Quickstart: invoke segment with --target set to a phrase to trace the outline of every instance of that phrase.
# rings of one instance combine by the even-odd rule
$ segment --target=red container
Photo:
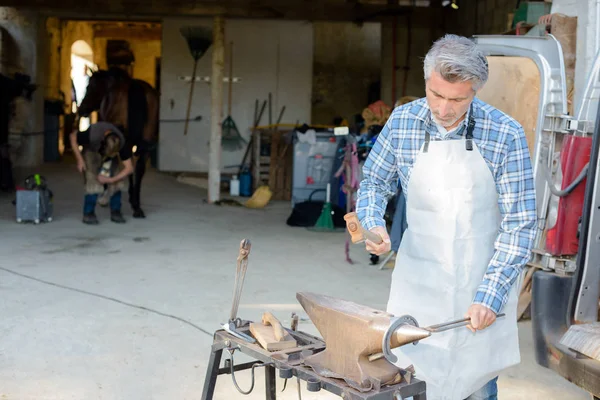
[[[577,235],[579,222],[582,212],[587,178],[584,178],[582,182],[570,193],[559,200],[556,224],[547,232],[546,245],[546,251],[551,254],[557,256],[577,255],[579,245],[579,241]],[[565,136],[560,158],[562,174],[563,174],[561,190],[563,190],[572,183],[589,161],[590,157],[592,142],[592,138],[587,137],[569,136]]]

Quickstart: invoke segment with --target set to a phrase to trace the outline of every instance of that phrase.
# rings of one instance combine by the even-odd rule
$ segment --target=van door
[[[600,128],[597,123],[600,88],[600,63],[597,59],[581,97],[574,117],[567,115],[566,81],[561,45],[552,35],[542,37],[514,36],[476,36],[475,40],[487,55],[490,67],[490,81],[478,96],[490,104],[506,112],[523,125],[529,143],[535,178],[538,212],[538,231],[533,257],[530,264],[542,269],[533,275],[531,313],[537,363],[554,371],[595,396],[600,398],[600,361],[590,347],[597,349],[600,342],[600,326],[598,322],[598,300],[600,288],[600,185],[597,178],[600,167]],[[563,224],[566,212],[570,212],[569,233],[571,239],[576,236],[567,246],[555,246],[556,226]],[[579,222],[573,219],[573,208],[564,204],[577,202]]]
[[[488,82],[477,96],[484,101],[507,113],[518,121],[524,128],[530,151],[534,171],[537,199],[538,221],[538,230],[534,262],[540,263],[546,268],[554,268],[554,262],[539,259],[544,253],[544,231],[546,227],[551,194],[544,175],[552,166],[552,158],[556,151],[556,139],[566,133],[567,109],[566,81],[563,56],[560,44],[552,35],[541,37],[489,35],[491,36],[475,36],[475,40],[487,56],[490,70]]]

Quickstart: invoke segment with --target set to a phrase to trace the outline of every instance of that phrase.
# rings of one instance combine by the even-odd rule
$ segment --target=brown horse
[[[129,201],[132,208],[134,218],[144,218],[145,214],[141,208],[140,201],[141,184],[150,152],[156,144],[158,133],[159,103],[159,96],[157,91],[145,81],[131,78],[126,72],[118,68],[112,68],[108,70],[101,70],[93,73],[89,80],[85,96],[81,103],[76,120],[78,125],[79,118],[88,116],[94,111],[98,111],[98,120],[109,122],[122,129],[127,141],[126,145],[137,148],[133,158],[134,166],[134,173],[130,175],[129,196]]]

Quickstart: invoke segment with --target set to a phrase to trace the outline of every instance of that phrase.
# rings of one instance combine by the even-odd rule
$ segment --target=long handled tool
[[[190,89],[186,114],[184,131],[184,135],[187,135],[189,118],[192,102],[197,70],[198,61],[212,44],[212,30],[209,28],[201,26],[188,26],[180,28],[180,32],[187,42],[190,52],[194,60],[193,72],[192,72]]]
[[[229,96],[228,97],[228,115],[222,123],[222,148],[226,151],[234,151],[243,148],[243,144],[247,142],[240,134],[236,124],[232,117],[232,103],[233,81],[234,81],[233,74],[233,42],[230,42],[229,76],[228,83]]]
[[[415,344],[419,341],[428,337],[433,333],[438,333],[468,325],[471,321],[471,317],[434,325],[427,327],[419,327],[415,318],[409,315],[395,319],[385,333],[382,340],[382,346],[383,352],[371,355],[367,358],[372,362],[385,357],[389,362],[393,363],[397,362],[397,357],[391,352],[392,342],[394,342],[394,347],[400,347],[411,343]],[[497,314],[497,318],[505,317],[505,313]]]
[[[245,239],[241,242],[237,262],[237,266],[236,271],[232,306],[228,323],[222,325],[222,328],[231,334],[241,339],[255,344],[255,339],[250,336],[236,330],[241,326],[241,320],[237,316],[243,286],[248,263],[248,257],[251,246],[249,239]]]

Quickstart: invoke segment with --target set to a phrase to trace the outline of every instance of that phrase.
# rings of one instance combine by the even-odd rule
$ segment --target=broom
[[[184,135],[187,135],[188,126],[191,107],[196,76],[197,65],[199,60],[205,53],[212,44],[212,32],[210,28],[199,26],[187,26],[181,28],[180,32],[187,42],[191,54],[194,59],[194,64],[192,76],[186,116],[185,121]]]
[[[234,151],[243,148],[247,141],[241,136],[237,127],[231,115],[232,103],[233,72],[233,41],[230,45],[229,79],[229,84],[228,115],[222,123],[222,148],[226,151]]]
[[[330,185],[328,182],[327,187],[326,196],[326,200],[323,206],[322,211],[314,226],[306,229],[313,231],[335,231],[335,229],[332,217],[332,206],[330,202]]]

